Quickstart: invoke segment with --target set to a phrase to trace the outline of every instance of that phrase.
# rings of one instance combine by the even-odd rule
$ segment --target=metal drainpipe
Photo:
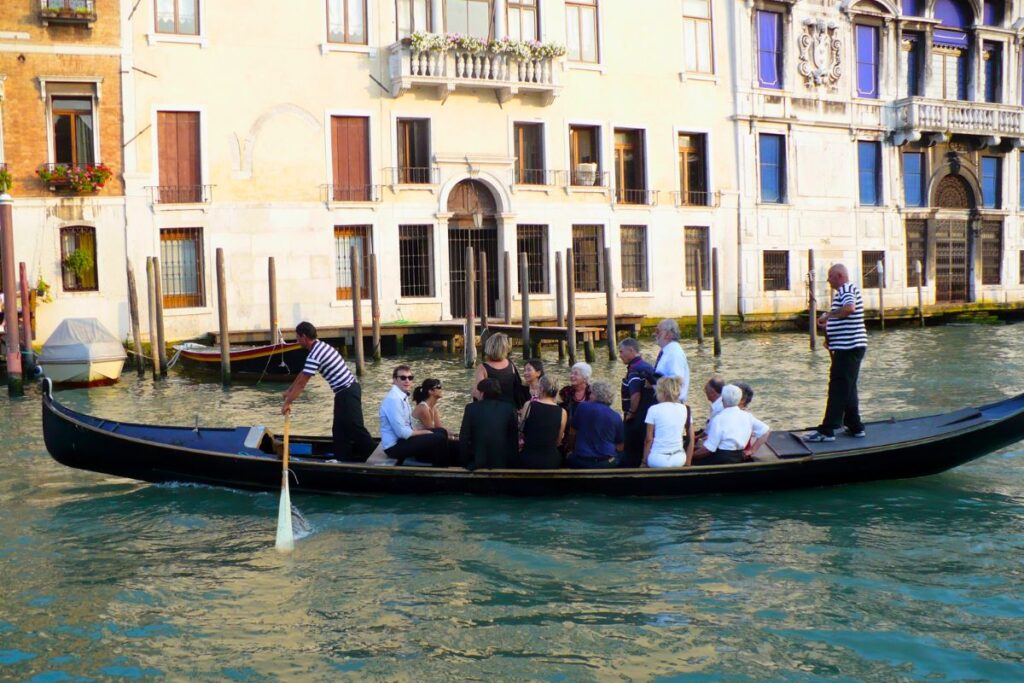
[[[737,295],[737,315],[742,319],[743,282],[742,269],[742,222],[744,195],[742,184],[743,164],[743,147],[741,139],[739,117],[740,113],[739,102],[740,75],[738,65],[739,60],[733,58],[730,65],[732,73],[733,85],[735,177],[737,190],[736,241],[737,250],[736,259]],[[739,35],[739,21],[738,12],[748,13],[752,5],[736,3],[733,11],[729,15],[732,26],[730,34],[733,38],[733,54],[737,53],[736,39]]]

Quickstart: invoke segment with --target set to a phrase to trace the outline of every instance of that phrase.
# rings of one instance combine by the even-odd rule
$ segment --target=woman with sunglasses
[[[417,430],[426,430],[443,429],[440,416],[437,409],[437,403],[443,396],[442,380],[434,378],[427,378],[417,387],[413,391],[412,396],[414,407],[412,413],[412,420],[413,428]]]
[[[380,421],[381,445],[388,457],[396,460],[400,466],[406,459],[411,459],[431,463],[438,466],[448,466],[449,460],[447,433],[442,429],[416,428],[413,423],[411,405],[408,397],[413,388],[414,376],[410,367],[406,365],[400,365],[393,370],[393,385],[381,404],[379,414]]]

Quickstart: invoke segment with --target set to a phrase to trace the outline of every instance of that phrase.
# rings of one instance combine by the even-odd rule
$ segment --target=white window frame
[[[199,114],[200,150],[200,186],[209,185],[210,172],[209,167],[207,115],[205,106],[192,103],[178,105],[165,103],[152,105],[150,117],[151,121],[150,128],[153,132],[153,143],[151,151],[151,162],[150,185],[160,186],[159,169],[159,133],[158,116],[159,112],[194,112]],[[156,212],[180,210],[191,207],[207,206],[207,203],[195,204],[167,204],[153,203],[152,208]],[[203,227],[189,225],[188,227]]]
[[[709,159],[709,151],[712,147],[713,141],[713,133],[711,129],[685,126],[674,126],[671,143],[674,156],[674,185],[675,191],[682,191],[679,158],[679,135],[684,134],[703,135],[705,144],[705,178],[710,201],[715,192],[714,168]],[[710,210],[714,207],[710,205],[703,207],[687,207],[688,211],[697,210],[702,208]]]
[[[687,50],[688,46],[686,42],[685,24],[688,17],[685,13],[685,3],[680,0],[680,11],[683,25],[682,30],[681,45],[682,49],[681,56],[681,66],[679,75],[681,81],[691,80],[703,80],[718,83],[718,78],[716,52],[716,40],[715,31],[716,27],[715,4],[712,0],[708,0],[711,45],[710,46],[711,72],[688,71],[686,67]]]
[[[321,55],[325,56],[332,53],[349,53],[364,54],[372,58],[378,54],[374,39],[376,34],[373,29],[376,21],[377,0],[365,0],[366,10],[365,22],[366,24],[367,40],[366,44],[355,44],[331,42],[329,38],[329,26],[328,5],[326,0],[322,3],[323,7],[322,40],[319,47]]]
[[[333,174],[333,160],[332,117],[336,116],[368,118],[368,146],[369,152],[370,186],[380,186],[379,170],[374,162],[374,149],[373,140],[378,139],[378,119],[371,110],[361,109],[326,109],[324,117],[324,144],[326,176],[326,184],[330,186],[335,184]],[[376,211],[379,202],[358,202],[359,206],[371,211]],[[352,219],[346,218],[344,222],[353,222],[369,224],[375,222],[371,220],[360,220],[354,213]],[[345,202],[336,202],[329,196],[327,200],[329,205],[348,204]]]
[[[210,47],[207,29],[207,15],[206,10],[207,0],[198,0],[197,17],[199,24],[199,35],[188,35],[161,33],[156,31],[156,0],[149,0],[150,14],[148,18],[150,30],[145,33],[148,45],[166,44],[195,45],[203,49]]]
[[[50,76],[38,76],[41,98],[44,104],[47,146],[47,163],[55,163],[55,142],[53,138],[53,93],[47,92],[48,83],[72,84],[81,85],[81,91],[73,93],[61,93],[56,97],[74,96],[87,97],[91,100],[93,121],[93,151],[94,165],[104,163],[101,154],[100,146],[101,132],[101,124],[98,105],[101,98],[102,77]]]

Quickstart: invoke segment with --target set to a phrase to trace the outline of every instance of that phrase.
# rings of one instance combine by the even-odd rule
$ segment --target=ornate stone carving
[[[838,35],[838,23],[823,19],[804,19],[804,33],[798,39],[799,51],[799,61],[798,70],[808,86],[823,86],[834,88],[842,73],[841,52],[842,42]]]

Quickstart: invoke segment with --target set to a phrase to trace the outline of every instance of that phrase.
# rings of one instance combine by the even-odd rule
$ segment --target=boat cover
[[[52,363],[123,360],[127,357],[121,341],[108,330],[95,318],[70,318],[62,321],[43,345],[41,354],[37,361],[41,364]]]

